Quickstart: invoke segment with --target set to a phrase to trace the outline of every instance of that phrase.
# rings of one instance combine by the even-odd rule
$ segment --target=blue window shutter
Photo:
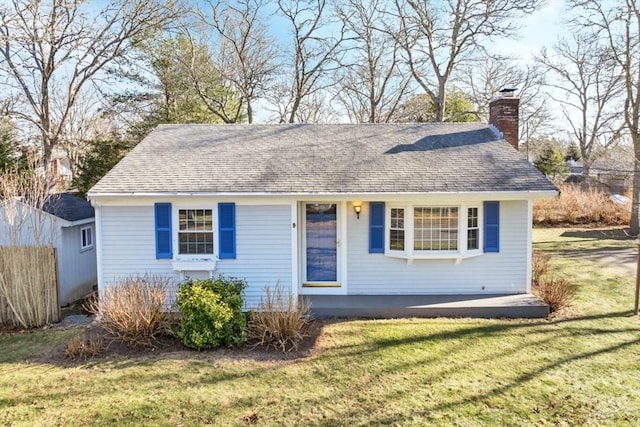
[[[369,226],[369,253],[384,253],[385,219],[385,202],[370,202],[369,207],[370,207]]]
[[[498,201],[484,201],[484,252],[495,253],[499,253],[499,215],[500,207]]]
[[[156,251],[156,259],[172,259],[172,242],[171,209],[171,203],[155,203],[155,229]]]
[[[219,259],[236,259],[235,214],[235,203],[218,203],[219,253]]]

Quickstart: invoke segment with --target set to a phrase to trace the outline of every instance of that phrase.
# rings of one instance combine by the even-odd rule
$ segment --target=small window
[[[390,227],[389,234],[390,250],[398,250],[402,251],[405,247],[405,229],[404,208],[391,208],[390,213]]]
[[[81,235],[81,250],[83,250],[88,249],[93,247],[93,243],[92,228],[90,225],[89,227],[85,227],[80,229]]]
[[[414,251],[454,251],[458,249],[458,208],[454,207],[416,207],[414,210]]]
[[[475,250],[479,249],[479,236],[478,213],[478,208],[468,208],[468,212],[467,241],[467,250]]]
[[[179,243],[179,254],[205,254],[209,255],[213,254],[213,234],[212,209],[180,209],[178,221],[179,223],[178,237]]]

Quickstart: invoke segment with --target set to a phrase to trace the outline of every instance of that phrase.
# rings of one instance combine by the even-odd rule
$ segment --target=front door
[[[304,283],[308,286],[336,286],[338,274],[338,243],[337,220],[337,203],[304,203],[305,220],[304,241],[305,274]]]

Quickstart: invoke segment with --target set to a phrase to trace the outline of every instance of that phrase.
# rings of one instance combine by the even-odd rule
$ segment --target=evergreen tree
[[[27,161],[26,157],[19,148],[16,142],[10,125],[0,120],[0,172],[2,172],[12,168],[23,170],[27,165]]]
[[[133,148],[134,143],[115,137],[112,139],[98,139],[90,141],[88,150],[81,162],[82,165],[76,176],[71,183],[71,187],[78,191],[81,196],[86,196],[86,193]]]
[[[572,142],[567,149],[566,153],[565,158],[568,162],[568,160],[580,161],[582,157],[581,158],[581,154],[580,150],[575,142]]]
[[[534,166],[547,176],[554,179],[559,175],[568,172],[568,167],[565,162],[565,157],[559,147],[549,144],[542,150],[534,162]]]

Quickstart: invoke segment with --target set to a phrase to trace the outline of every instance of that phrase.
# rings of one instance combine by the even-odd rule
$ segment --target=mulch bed
[[[83,336],[92,340],[102,340],[104,346],[97,356],[85,358],[86,357],[69,358],[65,353],[67,343],[56,346],[49,353],[35,356],[30,360],[34,362],[70,366],[83,365],[87,363],[98,363],[102,361],[123,359],[133,361],[137,359],[160,359],[164,358],[175,359],[185,358],[194,359],[239,359],[263,361],[288,361],[310,357],[319,351],[317,342],[322,332],[324,321],[317,320],[312,323],[308,335],[299,346],[297,350],[286,353],[270,348],[256,347],[250,342],[241,347],[212,349],[199,351],[185,347],[178,338],[168,335],[159,336],[153,348],[140,348],[132,347],[120,341],[113,340],[96,322],[81,326],[56,326],[52,328],[73,329],[78,329],[78,336]],[[22,332],[14,329],[6,332],[11,333]]]

